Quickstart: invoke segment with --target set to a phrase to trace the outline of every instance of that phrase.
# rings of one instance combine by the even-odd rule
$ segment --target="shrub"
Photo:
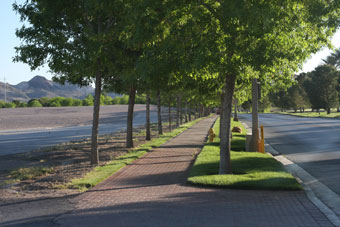
[[[128,104],[128,99],[129,99],[128,95],[123,95],[125,96],[120,97],[119,102],[119,104]]]
[[[111,104],[116,105],[114,104],[119,104],[120,100],[120,97],[116,97],[112,99]]]
[[[82,106],[82,100],[78,99],[73,99],[73,106]]]
[[[43,105],[41,106],[48,107],[50,102],[50,98],[46,97],[43,97],[39,99],[39,102]]]
[[[146,104],[146,97],[142,95],[137,95],[135,101],[136,104]]]
[[[82,106],[92,106],[94,102],[94,97],[90,94],[84,99],[82,104],[84,105]]]
[[[15,108],[16,107],[15,103],[6,103],[8,102],[4,103],[4,108]]]
[[[63,98],[60,103],[61,103],[61,106],[73,106],[74,102],[75,101],[71,98]]]
[[[15,106],[16,107],[27,107],[27,104],[22,102],[18,100],[13,100],[12,102]]]
[[[111,105],[112,103],[112,99],[113,101],[112,97],[108,96],[105,96],[104,100],[104,104],[107,105]]]
[[[60,107],[61,105],[60,101],[55,99],[53,100],[51,100],[49,104],[50,107]]]
[[[23,107],[27,107],[27,103],[20,102],[19,105],[15,106],[21,108]]]
[[[36,99],[32,99],[28,102],[27,106],[30,107],[42,107],[42,104]]]

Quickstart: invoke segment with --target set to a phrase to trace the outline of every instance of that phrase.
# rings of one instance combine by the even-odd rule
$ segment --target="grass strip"
[[[200,185],[216,187],[221,187],[235,189],[250,189],[273,190],[302,190],[301,186],[292,175],[286,172],[282,164],[277,161],[268,154],[264,154],[252,152],[245,152],[245,144],[246,130],[240,122],[232,122],[232,127],[237,126],[242,128],[243,133],[233,133],[233,138],[231,144],[232,149],[231,154],[231,162],[233,174],[218,175],[220,158],[219,154],[220,150],[219,145],[220,145],[219,130],[219,118],[214,125],[214,129],[216,136],[214,142],[207,142],[200,154],[198,156],[192,168],[188,179],[188,183],[196,185]]]
[[[301,117],[318,118],[340,118],[340,112],[333,112],[329,114],[326,113],[328,112],[323,111],[325,112],[320,112],[320,115],[319,112],[305,112],[301,113],[285,112],[280,112],[279,114],[289,115]]]
[[[66,185],[66,187],[79,189],[81,191],[85,191],[101,182],[125,166],[131,163],[153,149],[163,144],[172,138],[178,135],[204,118],[200,118],[182,125],[175,129],[158,137],[135,148],[124,155],[120,156],[109,162],[103,166],[98,166],[94,168],[91,172],[87,173],[84,177],[80,178],[73,179],[71,182]]]
[[[32,179],[38,177],[54,172],[53,168],[49,167],[43,167],[39,166],[37,167],[33,167],[21,168],[11,171],[9,176],[15,180],[15,181],[19,181]]]

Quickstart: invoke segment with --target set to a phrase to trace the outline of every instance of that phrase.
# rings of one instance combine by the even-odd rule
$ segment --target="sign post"
[[[259,132],[258,127],[259,129],[258,118],[258,96],[259,98],[258,91],[258,83],[256,78],[255,78],[253,79],[252,80],[252,137],[250,143],[249,150],[252,152],[258,152],[259,150]]]

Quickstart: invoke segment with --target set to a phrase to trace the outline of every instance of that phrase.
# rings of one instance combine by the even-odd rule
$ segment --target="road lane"
[[[340,195],[340,120],[336,119],[310,118],[294,117],[294,116],[274,114],[260,114],[259,119],[260,124],[264,125],[265,138],[268,143],[287,158],[300,166],[339,195]],[[240,119],[251,126],[251,115],[247,114],[240,115]]]
[[[34,129],[28,129],[0,130],[0,155],[14,154],[19,153],[28,152],[39,148],[56,145],[62,143],[62,142],[75,141],[90,137],[92,128],[92,125],[81,125],[77,126],[56,127],[46,128],[41,127]],[[126,127],[127,113],[121,112],[113,112],[108,116],[101,116],[100,120],[99,131],[100,135],[119,131],[127,128]],[[134,112],[134,127],[145,124],[145,110],[139,110]],[[156,122],[157,118],[156,110],[152,109],[150,115],[151,122]]]

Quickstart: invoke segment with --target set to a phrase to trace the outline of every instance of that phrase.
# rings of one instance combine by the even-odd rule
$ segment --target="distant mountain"
[[[81,87],[67,83],[64,85],[48,80],[44,77],[40,76],[36,76],[27,82],[22,82],[16,85],[11,85],[7,84],[6,91],[7,97],[7,101],[18,100],[23,101],[27,101],[34,98],[49,97],[54,97],[58,96],[63,97],[67,97],[83,99],[89,94],[94,94],[94,88],[90,86]],[[5,87],[4,83],[0,83],[0,100],[4,100]]]

